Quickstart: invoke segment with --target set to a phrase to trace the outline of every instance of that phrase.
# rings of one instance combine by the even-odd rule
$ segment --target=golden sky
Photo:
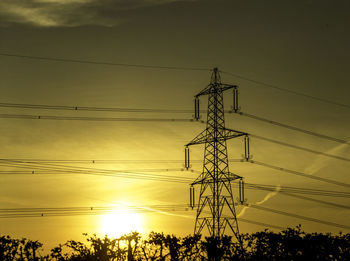
[[[140,0],[131,1],[91,0],[38,0],[26,1],[0,0],[0,53],[129,64],[209,68],[218,66],[220,70],[295,91],[349,105],[350,93],[348,71],[350,67],[349,52],[349,3],[345,1],[272,1]],[[104,234],[114,218],[119,222],[136,224],[134,228],[146,233],[152,230],[185,235],[193,232],[195,212],[184,207],[169,206],[189,204],[189,184],[117,177],[53,173],[55,174],[11,175],[0,174],[0,208],[116,207],[122,214],[75,216],[24,218],[1,218],[0,233],[41,240],[52,245],[73,238],[78,239],[83,232]],[[0,73],[1,103],[42,104],[49,105],[186,110],[193,109],[193,97],[210,82],[210,71],[176,70],[113,66],[40,60],[0,56]],[[82,160],[114,160],[114,163],[74,164],[75,167],[136,171],[143,172],[149,169],[158,169],[152,174],[176,176],[195,179],[198,174],[184,171],[159,171],[159,169],[181,169],[184,145],[205,128],[204,124],[193,122],[115,122],[0,119],[0,159]],[[350,108],[326,103],[271,88],[227,74],[221,74],[222,82],[239,85],[242,111],[318,133],[350,141]],[[349,162],[281,146],[252,138],[251,150],[255,160],[321,177],[349,183]],[[322,152],[349,158],[350,147],[232,114],[226,114],[226,127],[278,140]],[[249,163],[231,162],[230,171],[245,177],[245,182],[278,186],[289,186],[350,192],[348,188],[283,173]],[[349,210],[292,198],[276,193],[263,206],[343,224],[349,226]],[[191,118],[193,113],[128,113],[23,109],[1,107],[0,114],[17,114],[102,117]],[[308,231],[339,232],[338,228],[247,208],[241,217],[284,227],[300,224]],[[238,160],[243,152],[242,139],[228,141],[229,158]],[[249,203],[261,202],[269,193],[247,189],[246,196]],[[240,222],[241,232],[259,231],[265,227]],[[192,149],[191,158],[201,160],[203,156],[203,145]],[[350,199],[313,197],[348,206]],[[231,105],[231,93],[227,93],[224,104],[228,110]],[[11,170],[26,170],[2,166],[1,172]],[[201,163],[193,163],[193,169],[201,171]],[[206,107],[206,99],[201,97],[201,109]],[[155,205],[168,208],[158,210]],[[139,206],[137,215],[133,206]],[[114,230],[121,231],[121,227],[115,226]]]

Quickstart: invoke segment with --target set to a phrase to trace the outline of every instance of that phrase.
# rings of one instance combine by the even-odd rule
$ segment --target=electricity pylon
[[[199,176],[191,185],[190,196],[191,206],[194,207],[194,192],[193,185],[200,185],[200,191],[197,209],[194,233],[199,235],[206,227],[210,236],[217,237],[221,237],[225,234],[225,230],[228,226],[231,230],[236,238],[240,241],[239,230],[236,215],[235,204],[231,185],[231,181],[239,179],[240,185],[239,199],[242,203],[244,200],[242,177],[230,172],[228,160],[226,140],[233,138],[245,136],[245,159],[249,160],[249,139],[247,133],[242,132],[226,128],[224,114],[223,92],[227,90],[233,89],[234,97],[233,111],[239,111],[238,102],[238,96],[237,86],[225,84],[221,83],[219,72],[217,68],[214,68],[211,78],[210,84],[195,96],[195,119],[199,121],[199,96],[208,95],[208,105],[206,129],[185,146],[185,166],[188,170],[190,166],[189,155],[189,146],[199,144],[205,144],[203,170]]]

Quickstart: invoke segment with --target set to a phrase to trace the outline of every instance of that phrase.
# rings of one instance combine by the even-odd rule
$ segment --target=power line
[[[299,92],[285,88],[280,87],[275,85],[264,82],[251,79],[247,77],[232,73],[223,71],[221,71],[222,73],[233,76],[239,79],[245,80],[256,84],[270,88],[281,91],[285,92],[304,97],[308,98],[322,102],[350,109],[350,105],[331,100],[323,98],[318,97],[300,92]]]
[[[125,171],[109,172],[111,173],[98,171],[92,172],[88,172],[69,170],[47,170],[40,170],[16,171],[0,171],[0,175],[29,175],[33,176],[38,175],[68,175],[72,174],[77,175],[85,175],[104,176],[109,177],[128,178],[144,180],[163,181],[189,184],[192,181],[188,178],[182,178],[177,176],[165,175],[158,175],[150,173],[144,173],[137,171]],[[9,166],[11,165],[0,164],[0,166]],[[29,168],[28,166],[23,168]],[[21,167],[20,165],[16,167]]]
[[[181,172],[185,170],[182,168],[175,168],[171,169],[167,168],[163,169],[114,170],[90,168],[86,168],[62,165],[43,163],[35,163],[16,160],[0,159],[0,166],[15,167],[29,169],[28,171],[8,170],[10,171],[1,171],[0,174],[31,174],[29,175],[35,174],[81,174],[102,176],[123,177],[142,179],[150,179],[154,180],[184,183],[191,183],[192,178],[146,173],[140,173],[140,171],[147,172],[163,172],[176,171]],[[350,197],[350,193],[338,191],[334,191],[313,189],[308,189],[297,187],[282,186],[279,191],[293,193],[337,197]],[[306,175],[319,180],[317,177],[303,173],[299,173],[295,171],[286,169],[260,162],[250,161],[252,163],[282,171],[302,176]],[[245,183],[246,188],[274,191],[275,185],[261,184]],[[190,172],[201,173],[200,171],[192,170]],[[333,183],[337,181],[329,180]]]
[[[49,164],[37,164],[21,162],[8,162],[0,159],[0,166],[14,167],[30,169],[32,170],[26,174],[35,174],[38,172],[35,170],[41,170],[46,171],[46,174],[53,174],[57,173],[64,174],[81,174],[101,176],[121,177],[128,178],[135,178],[147,180],[163,181],[170,182],[186,183],[190,183],[191,179],[186,180],[186,179],[176,176],[165,175],[151,174],[153,175],[132,171],[127,171],[109,170],[89,168],[78,168],[70,166],[57,165]],[[176,171],[183,171],[183,169],[177,169]],[[12,174],[10,172],[6,174]],[[17,172],[13,172],[13,174]],[[2,173],[5,174],[6,172]],[[169,169],[166,170],[169,171]]]
[[[146,175],[143,173],[135,173],[131,172],[123,173],[110,173],[112,174],[96,172],[97,173],[82,173],[70,171],[71,172],[61,172],[57,173],[57,171],[55,172],[36,172],[36,171],[32,173],[29,172],[25,173],[26,172],[20,173],[1,173],[0,175],[33,175],[31,176],[40,175],[53,175],[57,176],[62,175],[89,175],[101,177],[107,177],[120,178],[133,179],[150,181],[165,182],[177,183],[186,184],[190,184],[190,181],[188,181],[181,179],[177,179],[176,177],[172,176],[165,175],[162,177],[151,175]]]
[[[9,108],[14,108],[33,109],[56,110],[80,111],[92,111],[105,112],[138,113],[190,113],[193,111],[191,110],[168,109],[162,109],[140,108],[126,108],[108,107],[104,107],[82,106],[77,106],[55,105],[32,104],[13,103],[0,103],[0,107]]]
[[[202,71],[211,71],[213,70],[208,68],[192,67],[170,66],[149,65],[143,64],[118,63],[94,61],[90,60],[70,59],[49,57],[39,56],[35,56],[15,54],[5,53],[0,53],[1,56],[21,58],[46,61],[64,62],[85,64],[104,65],[108,66],[131,67],[145,68],[154,69],[181,70]],[[343,107],[350,108],[350,105],[314,96],[288,89],[279,87],[275,85],[269,84],[264,82],[251,79],[247,77],[232,73],[223,71],[221,72],[235,77],[241,79],[261,85],[267,87],[290,93],[323,102]]]
[[[249,160],[248,162],[258,165],[262,166],[276,170],[278,170],[286,173],[295,175],[311,179],[328,183],[345,187],[349,188],[350,186],[350,184],[330,179],[320,177],[312,175],[297,171],[284,168],[276,166],[266,163],[254,160]]]
[[[21,209],[17,208],[7,209],[0,209],[0,218],[23,218],[44,217],[67,216],[92,215],[99,215],[112,214],[117,210],[112,207],[72,207],[64,208],[25,208]],[[126,210],[132,210],[133,213],[148,213],[146,212],[159,213],[156,211],[165,211],[169,212],[176,211],[188,211],[189,209],[187,204],[173,204],[171,205],[161,205],[139,206],[128,206]],[[286,229],[283,227],[279,226],[261,222],[251,220],[243,218],[238,218],[240,221],[265,227],[269,227],[279,229]],[[125,206],[123,206],[124,211]]]
[[[42,207],[20,208],[0,208],[0,212],[3,213],[38,213],[47,212],[70,211],[89,211],[96,210],[94,211],[103,210],[111,210],[115,211],[122,210],[130,210],[144,208],[152,208],[156,209],[167,208],[186,207],[189,205],[185,204],[158,204],[156,205],[142,205],[137,206],[129,205],[104,206],[90,207]]]
[[[142,179],[160,181],[172,182],[183,183],[188,183],[192,182],[190,178],[179,178],[174,176],[156,175],[153,174],[151,175],[143,173],[137,173],[129,171],[125,174],[112,174],[115,170],[110,173],[106,169],[102,174],[100,169],[95,172],[84,172],[88,175],[106,176]],[[314,195],[338,196],[346,196],[346,193],[342,193],[329,191],[315,190],[296,188],[281,187],[280,192],[286,194],[284,195],[295,197],[304,200],[306,200],[341,208],[349,209],[349,207],[342,205],[330,202],[309,198],[289,193],[310,193]],[[43,173],[35,171],[29,172],[31,171],[7,171],[9,172],[4,171],[0,173],[1,174],[52,174],[56,174],[53,172],[43,172]],[[273,191],[276,189],[271,187],[273,186],[271,185],[248,184],[250,183],[246,184],[247,188],[255,188],[261,190]],[[58,171],[62,174],[62,170],[63,171],[69,171],[67,172],[63,172],[63,174],[84,174],[83,172],[62,168],[64,169],[60,168],[55,170]],[[151,169],[148,171],[169,171],[169,169]],[[173,169],[174,171],[178,171],[178,169]],[[181,168],[180,171],[184,171]],[[23,167],[28,167],[26,165]],[[32,167],[31,164],[29,167]],[[120,172],[120,170],[117,171]]]
[[[159,175],[153,174],[151,175],[134,171],[135,170],[129,171],[111,170],[92,168],[86,168],[62,165],[51,164],[47,163],[35,163],[20,161],[13,161],[4,159],[0,159],[0,165],[10,167],[27,168],[32,170],[27,174],[34,174],[37,172],[32,169],[38,170],[36,169],[47,171],[63,173],[78,174],[90,174],[99,175],[120,176],[130,178],[150,179],[154,180],[174,182],[185,183],[189,183],[192,179],[187,179],[176,176],[163,175]],[[150,171],[161,171],[165,172],[172,171],[184,171],[184,168],[168,169],[159,169],[157,170],[153,169]]]
[[[164,168],[166,169],[132,169],[126,170],[122,169],[114,170],[103,170],[104,171],[109,171],[113,173],[117,171],[117,173],[139,172],[153,173],[156,172],[182,172],[185,170],[182,168],[172,168],[174,169],[168,168]],[[43,173],[45,172],[40,172],[33,170],[34,171],[29,170],[25,171],[13,170],[0,170],[0,174],[36,174]],[[60,172],[61,171],[69,173],[76,173],[75,170],[56,169],[56,171]],[[0,163],[0,166],[9,166],[18,167],[17,165],[7,164]],[[77,170],[77,172],[84,172],[84,170]],[[100,170],[97,169],[97,173],[102,170]],[[55,171],[55,168],[51,170]],[[32,166],[28,166],[29,168]]]
[[[33,167],[38,168],[38,167],[51,170],[55,170],[72,171],[70,170],[77,171],[101,171],[110,173],[113,172],[117,172],[121,170],[110,170],[94,168],[80,167],[66,165],[45,163],[38,163],[22,161],[18,160],[0,159],[0,163],[5,164],[9,164],[10,166],[15,165],[13,166],[18,166]],[[164,168],[162,169],[144,169],[141,171],[184,171],[184,168]]]
[[[35,109],[54,110],[84,111],[112,112],[129,113],[191,113],[192,110],[166,109],[139,108],[128,108],[106,107],[79,106],[52,105],[33,104],[11,103],[0,103],[0,107],[13,108]],[[244,112],[237,112],[237,114],[274,125],[303,133],[328,140],[344,144],[350,145],[346,140],[341,139],[321,134],[311,131],[300,128],[282,123]],[[7,114],[2,117],[17,118],[41,118],[45,116],[23,115],[9,115]],[[233,113],[230,110],[225,112]],[[110,118],[106,118],[106,120],[110,120]]]
[[[134,213],[143,213],[152,212],[156,213],[159,211],[188,211],[188,205],[182,204],[172,205],[161,205],[139,206],[118,206],[122,208],[120,209],[113,207],[71,207],[49,208],[23,208],[1,209],[0,212],[0,218],[17,218],[40,217],[68,216],[86,215],[97,214],[113,214],[124,213],[122,211],[128,210]]]
[[[47,174],[58,174],[56,173],[63,174],[83,174],[87,175],[106,176],[116,177],[135,178],[149,180],[163,181],[174,182],[185,183],[184,180],[176,176],[162,175],[158,175],[154,174],[150,175],[144,173],[140,173],[131,171],[125,172],[119,172],[114,170],[110,171],[106,170],[84,170],[74,169],[46,167],[46,166],[42,167],[27,165],[21,164],[23,165],[15,165],[16,167],[23,168],[33,168],[41,170],[48,171]],[[1,163],[0,165],[5,166],[14,166],[14,164],[7,164]],[[33,170],[27,174],[36,174],[36,171]]]
[[[77,106],[51,105],[28,104],[8,103],[0,103],[0,107],[14,108],[37,109],[58,110],[81,111],[94,111],[107,112],[140,113],[191,113],[192,110],[163,109],[139,108],[127,108],[105,107]],[[90,117],[77,117],[55,116],[26,115],[10,114],[0,114],[0,118],[6,118],[41,119],[64,120],[80,120],[103,121],[144,121],[143,118],[122,118],[112,118]],[[237,114],[243,116],[247,117],[281,127],[328,140],[340,143],[350,145],[346,140],[333,137],[318,133],[282,123],[251,114],[243,112],[237,112]],[[165,120],[168,121],[179,121],[176,119],[162,119],[161,121]],[[147,119],[147,120],[153,121],[153,119]],[[232,113],[231,110],[226,112]]]
[[[265,227],[267,227],[283,230],[286,228],[281,226],[280,226],[273,224],[274,225],[270,224],[257,221],[255,221],[243,218],[237,217],[237,220],[241,222],[244,222],[257,225]]]
[[[255,138],[273,143],[284,146],[296,149],[301,150],[312,153],[328,157],[344,161],[350,162],[350,158],[347,158],[339,156],[326,153],[318,151],[304,147],[299,146],[288,143],[287,143],[269,138],[264,137],[252,134],[248,134],[252,137],[256,137]]]
[[[118,63],[94,61],[90,60],[70,59],[49,57],[39,56],[35,56],[15,54],[5,53],[0,53],[1,56],[21,58],[46,61],[64,62],[84,64],[104,65],[108,66],[131,67],[145,68],[154,69],[179,70],[204,71],[210,71],[213,70],[208,68],[192,67],[170,66],[149,65],[143,64]],[[345,104],[314,96],[280,87],[260,81],[255,80],[236,74],[228,72],[222,71],[221,72],[235,77],[241,79],[248,81],[267,87],[305,97],[331,104],[347,108],[350,108],[350,105]]]
[[[58,163],[63,164],[61,163],[78,164],[93,164],[91,165],[100,164],[147,164],[174,164],[183,163],[183,160],[171,160],[173,159],[165,160],[128,160],[106,159],[76,159],[72,160],[56,159],[28,159],[22,158],[24,159],[16,158],[17,159],[11,158],[3,159],[3,160],[12,161],[24,161],[30,163]],[[203,161],[199,160],[194,160],[192,162],[196,163],[200,163]],[[233,160],[232,158],[232,161],[242,161],[240,160]]]
[[[303,200],[314,202],[321,204],[330,206],[338,208],[346,209],[350,209],[350,206],[348,206],[331,202],[321,200],[312,198],[299,195],[289,193],[285,192],[280,192],[284,195],[296,198]]]
[[[286,193],[286,188],[281,188],[280,192],[287,194],[285,195],[296,197],[300,199],[312,201],[319,203],[331,205],[337,207],[347,208],[348,209],[349,207],[333,203],[323,201],[309,198],[301,196],[291,194],[287,192]],[[266,190],[271,190],[270,188],[266,189],[266,185],[248,184],[247,184],[249,188],[249,186],[255,188]],[[183,182],[180,180],[173,180],[169,179],[169,177],[163,177],[168,179],[161,181],[179,182]],[[314,193],[316,192],[319,196],[324,191],[320,190],[312,190],[308,189]],[[301,189],[299,188],[293,188],[296,189],[300,194]],[[155,176],[157,180],[161,180],[159,176]],[[185,183],[188,183],[192,180],[188,178],[187,182]],[[152,179],[154,177],[150,176],[149,175],[148,179]],[[329,192],[328,192],[324,194],[329,196]],[[28,217],[30,216],[26,215],[22,217]],[[78,215],[76,212],[74,215]],[[9,217],[9,215],[5,216],[8,217]],[[17,216],[15,215],[14,217],[17,217],[18,215]],[[310,218],[306,219],[309,220],[310,220]],[[170,178],[174,178],[173,176]],[[139,178],[141,177],[137,177],[135,178]],[[62,215],[61,213],[58,215]],[[66,215],[67,213],[63,214]],[[109,175],[107,174],[106,174],[107,176]],[[14,215],[12,214],[11,214],[12,216]],[[91,174],[93,173],[88,173]],[[33,215],[36,216],[38,215]]]
[[[166,164],[168,163],[173,164],[178,163],[182,163],[185,161],[183,160],[166,159],[164,160],[152,160],[154,159],[146,160],[132,160],[126,159],[128,160],[118,159],[73,159],[69,160],[61,159],[39,159],[19,158],[1,158],[0,160],[7,161],[11,161],[15,162],[17,161],[29,163],[56,163],[85,164],[113,164],[117,163],[128,164]],[[229,162],[244,162],[244,159],[229,159]],[[191,163],[201,163],[204,161],[200,160],[191,160]]]
[[[190,181],[186,181],[186,179],[182,179],[178,178],[175,176],[164,175],[160,176],[155,176],[155,175],[136,172],[132,172],[130,171],[126,173],[103,173],[99,172],[91,173],[83,173],[71,171],[63,172],[45,172],[38,171],[31,173],[1,173],[0,175],[18,175],[16,174],[23,175],[53,175],[57,176],[62,175],[91,175],[101,177],[107,177],[120,178],[133,179],[150,181],[165,182],[188,184],[190,183]]]
[[[297,187],[287,186],[279,186],[279,188],[278,192],[285,193],[289,193],[304,194],[320,196],[337,197],[346,198],[350,198],[350,193],[348,192],[337,191],[327,190],[314,189]],[[244,183],[245,188],[250,189],[255,189],[269,191],[276,191],[276,185],[262,184]]]
[[[251,204],[244,204],[248,207],[250,207],[264,211],[272,212],[273,213],[286,216],[309,221],[321,224],[323,224],[335,227],[346,229],[350,229],[350,226],[345,225],[336,223],[334,222],[326,221],[319,219],[309,217],[296,214],[278,210]]]
[[[236,114],[247,117],[264,122],[277,126],[296,131],[306,134],[314,136],[320,138],[336,142],[344,144],[350,145],[347,141],[342,139],[336,138],[329,136],[321,134],[311,131],[289,125],[275,121],[267,119],[262,117],[247,113],[243,112],[239,112]]]
[[[182,119],[178,118],[173,119],[165,118],[123,118],[101,117],[75,117],[65,116],[61,116],[33,115],[11,114],[0,114],[0,118],[24,119],[33,120],[53,120],[86,121],[93,121],[116,122],[194,122],[194,120],[192,119]]]
[[[67,174],[82,175],[88,175],[101,176],[121,178],[128,178],[146,180],[162,181],[189,184],[192,180],[191,178],[171,176],[167,175],[155,175],[148,173],[135,173],[130,170],[124,173],[115,173],[105,174],[97,171],[93,173],[89,172],[84,173],[71,171],[61,172],[63,171],[34,171],[30,170],[24,171],[15,171],[1,171],[0,175],[63,175]],[[295,187],[281,186],[279,192],[287,194],[290,193],[307,194],[312,195],[332,197],[350,198],[350,193],[338,191],[320,190],[303,188]],[[245,188],[248,189],[270,191],[276,191],[276,185],[261,184],[245,183]]]
[[[350,209],[350,206],[348,206],[331,202],[321,200],[303,196],[296,194],[288,192],[284,189],[280,189],[277,191],[283,195],[284,195],[300,199],[302,200],[315,202],[321,204],[328,205],[334,207],[346,209]],[[272,187],[268,187],[256,185],[254,184],[255,185],[250,185],[251,187],[256,188],[263,190],[274,192],[276,192],[276,186]],[[317,195],[321,195],[323,194],[319,194]],[[300,192],[295,192],[298,193]]]
[[[0,114],[0,118],[26,119],[37,120],[66,120],[89,121],[125,121],[136,122],[140,121],[153,122],[193,122],[193,119],[172,119],[150,118],[128,118],[94,117],[82,117],[60,116],[23,115],[21,114]],[[186,113],[191,112],[188,110],[176,110],[154,109],[143,109],[121,108],[92,107],[63,106],[59,105],[44,105],[24,104],[0,103],[0,107],[32,108],[39,109],[68,110],[102,111],[117,112],[151,112],[174,113]],[[341,139],[321,134],[278,122],[247,113],[240,112],[237,114],[265,122],[275,125],[321,138],[340,143],[350,145],[346,140]],[[350,159],[345,159],[345,158],[312,150],[270,139],[255,135],[250,135],[252,136],[282,145],[304,150],[318,154],[343,160],[350,161]]]
[[[29,59],[36,60],[48,61],[63,62],[76,63],[83,64],[104,65],[109,66],[130,67],[142,68],[155,69],[177,70],[203,71],[210,71],[212,70],[207,68],[193,67],[170,66],[151,65],[143,64],[118,63],[110,62],[106,62],[87,60],[76,59],[56,58],[52,57],[36,56],[24,55],[16,54],[4,53],[0,53],[1,56],[12,57]]]

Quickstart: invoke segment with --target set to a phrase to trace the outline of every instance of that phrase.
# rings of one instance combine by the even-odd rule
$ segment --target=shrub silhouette
[[[35,241],[29,240],[25,238],[19,240],[17,239],[13,239],[8,236],[0,236],[0,260],[4,261],[21,260],[30,260],[34,261],[42,259],[40,257],[39,251],[43,245],[39,241]]]
[[[146,240],[142,240],[140,233],[132,232],[116,239],[111,239],[107,237],[100,238],[95,235],[90,236],[85,234],[87,243],[71,240],[52,248],[49,255],[41,255],[43,245],[39,242],[26,239],[14,239],[8,236],[0,236],[0,261],[7,261],[17,260],[22,261],[93,261],[119,261],[123,260],[132,261],[145,260],[149,261],[182,260],[188,261],[205,260],[215,261],[220,260],[350,260],[350,234],[341,234],[336,235],[317,233],[306,233],[298,226],[294,228],[289,228],[278,233],[267,230],[250,234],[241,234],[242,244],[238,243],[229,236],[225,236],[221,238],[213,237],[206,237],[202,239],[201,235],[190,235],[183,238],[156,232],[151,232]]]

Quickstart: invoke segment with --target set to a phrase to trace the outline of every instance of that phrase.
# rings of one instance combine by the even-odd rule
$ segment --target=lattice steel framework
[[[237,93],[237,86],[225,84],[221,83],[219,72],[217,68],[214,68],[211,78],[210,84],[195,96],[195,106],[196,110],[195,117],[198,121],[199,115],[199,107],[198,98],[203,95],[208,95],[208,105],[206,129],[185,146],[188,152],[188,146],[199,144],[205,144],[203,170],[199,177],[190,185],[200,185],[200,190],[194,231],[196,234],[202,233],[203,229],[207,229],[210,235],[216,237],[221,237],[225,234],[225,230],[228,226],[232,231],[235,237],[240,241],[239,230],[236,215],[234,199],[231,185],[231,181],[238,179],[243,180],[240,176],[230,172],[229,169],[226,140],[242,136],[248,137],[246,133],[229,129],[225,127],[223,92],[230,89],[234,89],[234,93]],[[187,157],[189,162],[189,154]]]

